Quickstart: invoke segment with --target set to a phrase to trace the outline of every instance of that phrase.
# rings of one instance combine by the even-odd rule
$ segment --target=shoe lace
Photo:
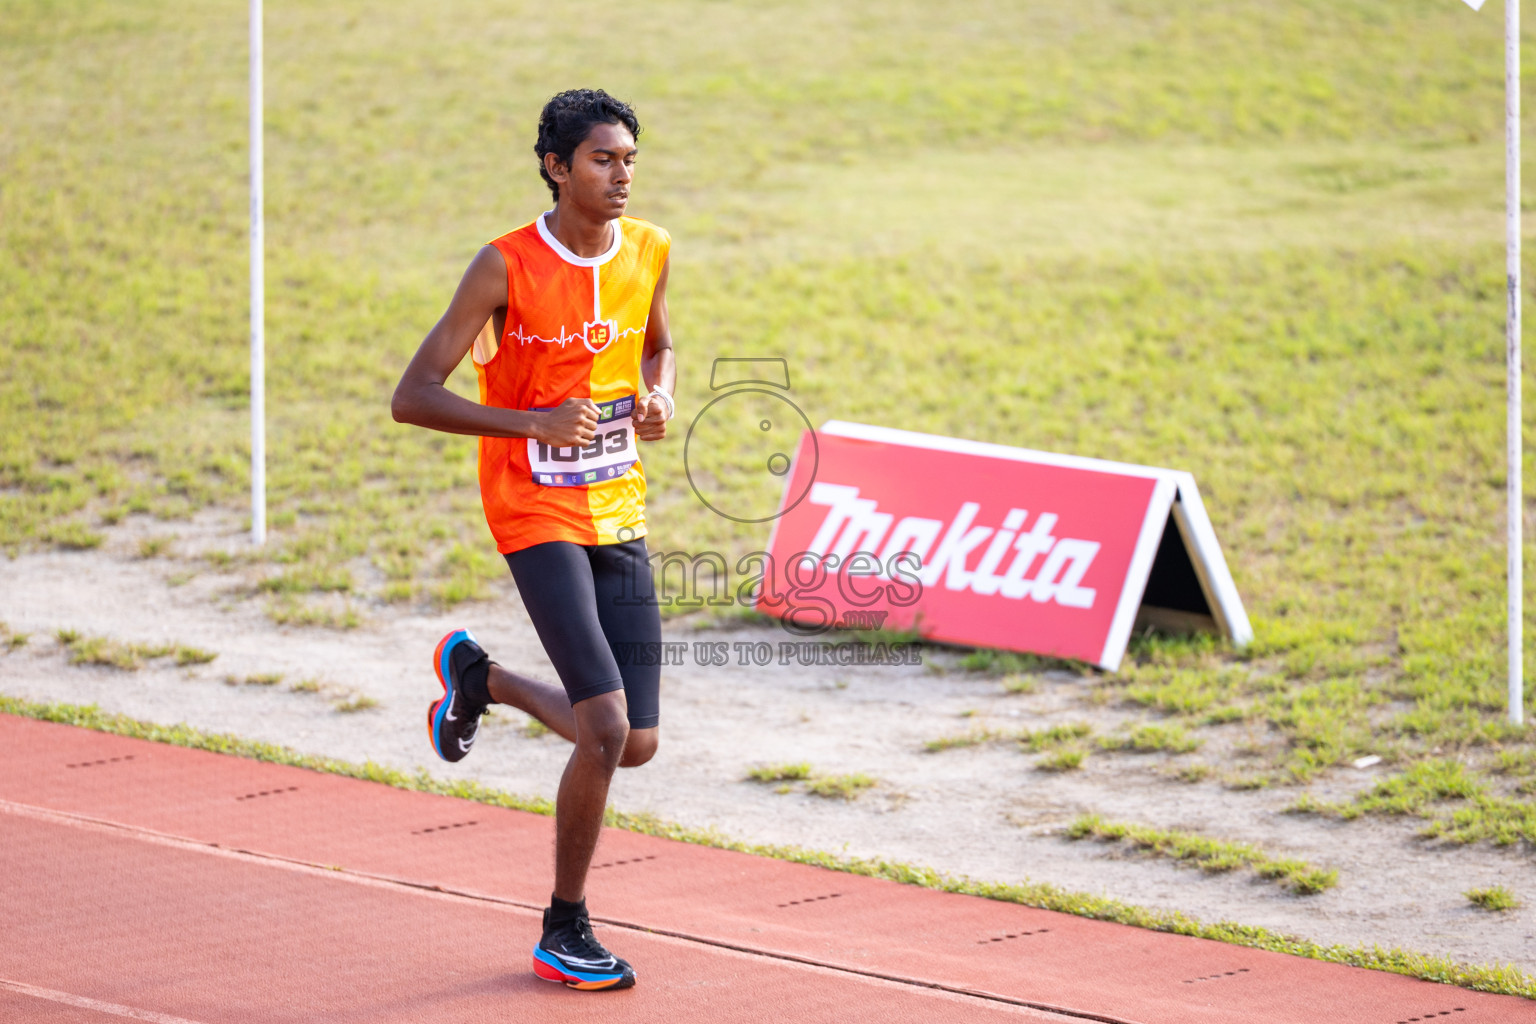
[[[461,746],[465,743],[473,743],[478,736],[481,716],[486,712],[486,707],[469,707],[460,729]]]
[[[471,704],[462,694],[455,694],[456,712],[455,717],[464,722],[465,726],[477,725],[479,718],[488,711],[488,706]]]
[[[570,953],[589,959],[598,960],[613,956],[595,937],[588,915],[581,914],[573,921],[568,934],[564,937],[564,945]]]

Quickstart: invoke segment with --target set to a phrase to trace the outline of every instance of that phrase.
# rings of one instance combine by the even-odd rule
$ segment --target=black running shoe
[[[533,970],[538,977],[582,990],[626,989],[635,985],[635,972],[629,963],[614,956],[595,939],[587,913],[583,912],[573,921],[550,928],[550,910],[544,912],[544,934],[533,950]]]
[[[477,735],[480,716],[487,710],[485,706],[470,703],[460,691],[461,672],[487,655],[470,633],[463,629],[452,631],[441,640],[434,655],[435,669],[444,689],[443,697],[429,706],[429,732],[434,750],[444,761],[455,762],[461,760],[470,750]]]

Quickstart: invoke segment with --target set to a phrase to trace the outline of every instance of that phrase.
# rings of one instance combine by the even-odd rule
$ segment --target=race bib
[[[636,396],[630,395],[598,405],[597,434],[589,444],[558,447],[531,438],[527,439],[528,455],[534,483],[547,486],[581,486],[599,484],[622,477],[638,461],[631,415],[635,407]]]

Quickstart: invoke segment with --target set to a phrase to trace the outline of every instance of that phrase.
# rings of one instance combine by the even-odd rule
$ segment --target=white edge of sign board
[[[1163,474],[1157,480],[1143,520],[1103,650],[1096,664],[1107,671],[1116,672],[1123,658],[1168,518],[1178,490],[1178,484],[1171,474]]]
[[[832,420],[820,427],[819,434],[1067,468],[1157,480],[1133,555],[1104,649],[1097,664],[1108,671],[1116,671],[1121,663],[1170,511],[1218,626],[1236,647],[1245,647],[1254,639],[1250,623],[1192,475],[1187,472],[1042,451],[877,426]]]
[[[1179,471],[1176,475],[1180,498],[1174,507],[1175,520],[1218,625],[1236,647],[1246,647],[1253,639],[1252,628],[1197,488],[1193,474]]]
[[[993,443],[953,438],[898,429],[831,420],[820,429],[819,433],[857,439],[960,453],[1074,469],[1094,471],[1130,476],[1162,478],[1176,471],[1098,459],[1047,452]]]

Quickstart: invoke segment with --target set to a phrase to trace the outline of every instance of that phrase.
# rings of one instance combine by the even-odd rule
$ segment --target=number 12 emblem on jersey
[[[609,319],[584,323],[583,339],[586,347],[594,354],[602,352],[618,335],[616,319]]]

